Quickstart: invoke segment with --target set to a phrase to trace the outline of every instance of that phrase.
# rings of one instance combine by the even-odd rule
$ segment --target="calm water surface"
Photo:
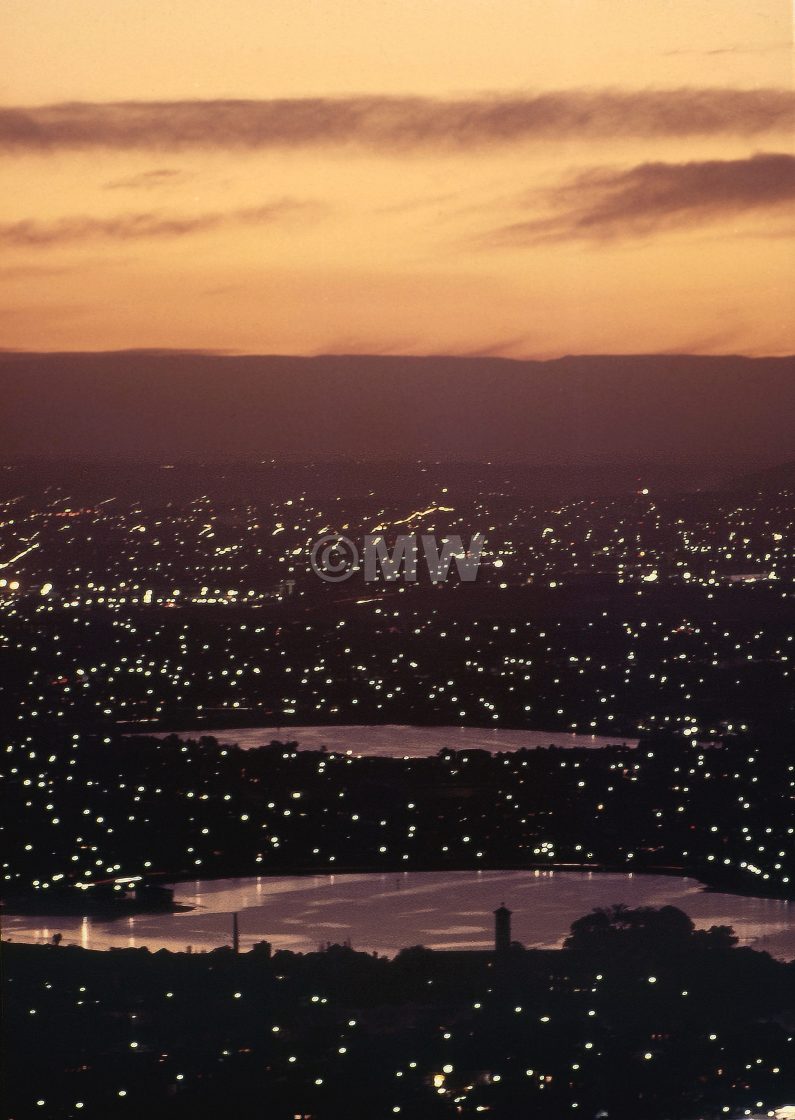
[[[207,950],[231,942],[231,913],[238,911],[243,950],[266,938],[274,947],[310,952],[323,943],[349,940],[355,949],[391,955],[404,946],[419,944],[435,948],[488,948],[492,943],[492,911],[504,901],[513,911],[513,936],[527,946],[559,947],[572,921],[596,907],[619,903],[656,906],[672,904],[687,912],[700,928],[715,924],[731,924],[743,942],[787,960],[795,958],[795,904],[782,901],[705,892],[694,879],[663,876],[580,872],[482,871],[445,873],[427,872],[232,879],[176,884],[175,900],[197,908],[187,913],[132,916],[114,920],[12,916],[3,919],[3,937],[21,941],[46,941],[59,931],[65,942],[103,950],[112,946]]]
[[[223,743],[236,743],[247,750],[273,741],[296,741],[301,749],[317,750],[324,746],[336,752],[348,752],[354,755],[373,755],[391,757],[419,757],[432,756],[444,748],[457,749],[483,749],[493,752],[550,746],[599,748],[619,744],[635,747],[638,739],[533,730],[513,730],[456,726],[429,727],[412,725],[342,725],[338,726],[286,726],[275,728],[237,728],[217,730],[198,730],[175,732],[183,738],[198,738],[201,734],[211,735]]]

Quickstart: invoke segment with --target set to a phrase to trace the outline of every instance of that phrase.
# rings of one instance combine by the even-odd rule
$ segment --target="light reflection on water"
[[[94,918],[4,916],[3,938],[44,943],[61,932],[64,944],[78,944],[88,948],[131,947],[208,950],[231,942],[231,913],[238,911],[242,950],[261,940],[269,940],[276,949],[314,951],[321,943],[350,941],[355,949],[391,955],[406,946],[420,944],[435,948],[484,949],[492,945],[492,911],[504,901],[513,911],[513,937],[527,946],[552,947],[560,945],[572,921],[595,907],[621,903],[631,906],[678,905],[702,928],[714,924],[732,925],[742,942],[785,959],[795,959],[795,905],[784,901],[706,892],[694,879],[665,876],[574,872],[482,871],[474,872],[417,872],[212,880],[177,884],[174,901],[197,908],[185,913],[141,914],[108,921]]]
[[[296,741],[301,749],[318,750],[325,746],[328,750],[363,755],[390,757],[422,757],[433,756],[443,749],[481,749],[493,752],[550,746],[600,748],[610,745],[637,746],[637,739],[627,739],[618,735],[611,737],[561,732],[453,726],[434,727],[410,725],[341,725],[337,726],[287,726],[276,728],[246,728],[203,731],[199,730],[175,732],[181,738],[197,738],[203,735],[213,736],[223,744],[238,744],[241,748],[249,749],[277,741],[281,742]],[[154,737],[163,738],[163,732]]]

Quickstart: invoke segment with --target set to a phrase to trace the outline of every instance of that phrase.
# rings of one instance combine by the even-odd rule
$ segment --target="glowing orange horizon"
[[[791,16],[785,0],[752,11],[740,1],[596,0],[323,0],[144,2],[140,4],[8,0],[0,17],[6,49],[0,143],[3,152],[0,289],[4,292],[1,346],[28,349],[198,348],[270,353],[435,353],[549,357],[570,353],[669,352],[779,354],[795,352],[791,308],[795,175],[792,147]]]

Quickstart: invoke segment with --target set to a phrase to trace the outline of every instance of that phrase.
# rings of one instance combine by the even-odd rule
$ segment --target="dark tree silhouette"
[[[596,949],[625,944],[629,941],[652,948],[657,947],[662,949],[682,946],[690,940],[695,930],[694,924],[687,914],[672,905],[656,909],[648,907],[630,908],[621,903],[605,908],[598,908],[572,923],[570,936],[566,940],[564,947],[574,949]]]

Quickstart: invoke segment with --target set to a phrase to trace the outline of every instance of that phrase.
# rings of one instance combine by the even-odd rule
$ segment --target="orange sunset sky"
[[[569,353],[669,352],[779,354],[795,351],[793,314],[795,159],[793,151],[792,14],[784,0],[293,0],[4,0],[0,14],[0,150],[0,346],[37,350],[172,347],[279,353],[438,353],[546,357]]]

